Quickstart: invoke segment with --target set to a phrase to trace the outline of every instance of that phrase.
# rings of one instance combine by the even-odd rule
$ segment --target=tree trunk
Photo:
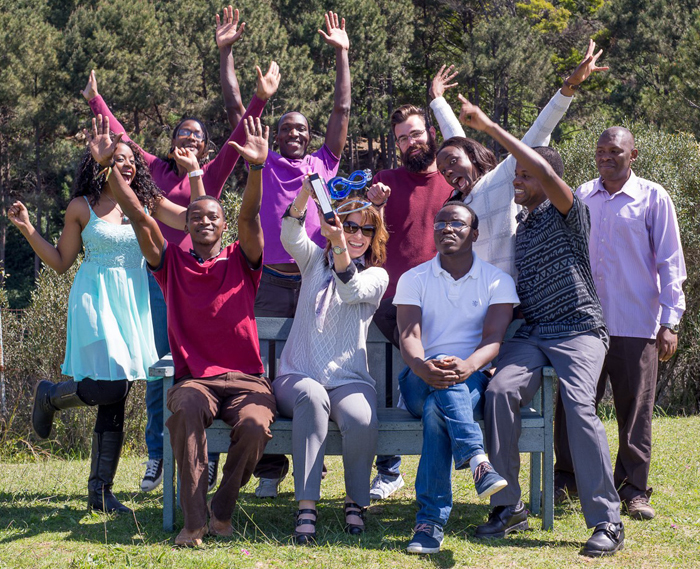
[[[350,170],[351,172],[355,170],[354,151],[354,141],[352,137],[349,137],[348,143],[349,143],[350,165]]]
[[[40,157],[41,146],[40,145],[40,130],[38,120],[35,120],[35,174],[36,180],[35,191],[37,208],[36,221],[36,229],[39,234],[43,236],[42,229],[42,216],[43,212],[42,205],[42,181],[40,165],[41,164]],[[35,279],[38,278],[39,272],[41,268],[41,261],[38,255],[35,255],[34,272]]]
[[[136,134],[140,134],[141,129],[140,128],[140,124],[139,115],[137,110],[134,110],[133,114],[134,128],[134,133]]]
[[[367,167],[371,170],[375,169],[374,168],[373,143],[373,139],[372,136],[368,136],[367,141],[368,139],[368,165]]]
[[[381,169],[385,169],[388,168],[388,161],[386,143],[386,139],[385,134],[382,133],[380,136],[381,158]]]

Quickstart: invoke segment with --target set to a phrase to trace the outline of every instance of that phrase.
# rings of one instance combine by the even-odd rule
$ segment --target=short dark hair
[[[393,133],[395,129],[395,126],[406,121],[411,116],[420,116],[427,128],[429,126],[427,120],[425,110],[412,104],[405,104],[395,110],[391,116],[391,128]]]
[[[298,114],[302,116],[306,122],[308,127],[310,128],[309,120],[308,119],[304,114],[297,110],[293,110],[285,112],[281,115],[277,122],[275,132],[279,132],[279,128],[282,121],[287,115],[292,114]]]
[[[563,177],[564,169],[562,158],[556,149],[548,146],[539,146],[531,148],[539,155],[551,166],[556,174],[561,178]]]
[[[445,203],[440,209],[438,213],[444,209],[450,206],[454,206],[461,207],[469,211],[471,216],[471,223],[470,227],[475,230],[478,230],[479,220],[478,216],[476,213],[469,205],[460,200],[450,200]]]
[[[210,200],[216,202],[221,210],[222,214],[225,214],[223,206],[220,201],[216,198],[212,196],[208,195],[204,195],[198,197],[189,204],[186,209],[186,222],[190,221],[189,220],[189,216],[191,207],[198,202]]]

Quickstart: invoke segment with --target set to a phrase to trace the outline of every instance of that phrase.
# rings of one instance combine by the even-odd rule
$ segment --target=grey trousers
[[[342,436],[342,448],[345,477],[346,494],[361,507],[369,506],[370,473],[376,450],[378,431],[378,422],[376,408],[376,392],[370,385],[363,383],[353,383],[328,390],[312,378],[291,374],[277,377],[272,384],[280,415],[291,418],[293,422],[292,437],[292,454],[294,465],[295,496],[297,500],[319,501],[320,489],[329,417],[338,425]]]
[[[611,460],[605,430],[595,411],[596,389],[606,351],[605,344],[595,332],[555,339],[542,339],[537,327],[528,339],[514,338],[505,343],[501,348],[496,372],[487,389],[485,396],[486,447],[492,464],[496,471],[507,480],[508,486],[491,497],[492,506],[516,504],[520,500],[521,492],[518,480],[520,465],[518,442],[521,431],[520,408],[530,402],[542,382],[542,367],[552,364],[559,377],[559,387],[566,416],[567,429],[582,510],[588,527],[593,527],[602,522],[620,523],[620,503],[613,480]]]

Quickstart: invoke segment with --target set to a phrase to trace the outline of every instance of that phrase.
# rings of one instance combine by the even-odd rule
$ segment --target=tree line
[[[236,5],[247,28],[232,50],[245,105],[254,92],[256,64],[265,70],[271,59],[279,63],[283,75],[280,90],[267,106],[262,118],[271,126],[284,111],[299,110],[307,116],[319,144],[332,104],[335,55],[317,35],[327,9],[344,16],[351,42],[352,116],[341,171],[349,172],[361,166],[375,170],[397,166],[395,144],[388,120],[394,108],[406,102],[427,106],[430,81],[442,64],[456,64],[460,86],[446,94],[455,107],[457,90],[476,102],[506,129],[521,135],[584,53],[590,36],[604,49],[603,61],[611,71],[591,78],[556,135],[565,138],[597,117],[613,123],[627,117],[673,132],[680,130],[700,135],[700,9],[697,0],[533,0],[518,2],[510,0],[243,0]],[[166,153],[173,124],[185,114],[202,118],[219,145],[229,134],[219,82],[219,56],[214,37],[215,17],[225,5],[209,0],[0,0],[0,141],[0,262],[8,275],[5,284],[12,306],[26,305],[39,266],[27,244],[14,230],[8,231],[7,208],[18,197],[28,204],[38,230],[51,240],[60,231],[77,158],[85,149],[80,132],[92,114],[80,93],[92,68],[96,71],[101,94],[135,140],[148,149]],[[238,186],[234,175],[229,187]]]

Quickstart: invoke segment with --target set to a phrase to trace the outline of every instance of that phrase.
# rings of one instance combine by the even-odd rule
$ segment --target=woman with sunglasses
[[[366,339],[370,323],[388,284],[388,275],[381,266],[385,260],[388,236],[380,212],[373,206],[347,214],[335,214],[335,225],[328,225],[319,212],[321,233],[328,241],[323,249],[310,239],[305,230],[306,208],[313,191],[307,177],[301,189],[283,217],[281,236],[282,244],[298,265],[303,278],[294,322],[282,354],[278,374],[273,384],[279,414],[293,419],[292,429],[295,495],[299,502],[293,539],[298,544],[311,544],[316,538],[316,503],[319,499],[322,469],[329,417],[337,423],[341,432],[346,494],[344,507],[345,531],[353,536],[364,532],[364,511],[369,504],[370,474],[376,449],[377,425],[375,381],[369,374],[366,353]],[[347,198],[337,208],[348,211],[359,202]]]
[[[239,157],[232,145],[224,144],[219,152],[210,160],[211,145],[206,126],[198,118],[186,117],[179,121],[173,129],[170,151],[166,157],[161,158],[140,149],[155,183],[164,195],[175,204],[185,206],[189,203],[190,185],[186,170],[173,157],[174,149],[185,148],[194,152],[201,166],[201,177],[206,193],[218,199]],[[220,75],[223,96],[232,133],[228,140],[243,144],[246,137],[241,116],[260,117],[267,100],[276,92],[280,78],[278,65],[273,61],[265,76],[257,66],[257,91],[244,114],[231,51],[232,47],[241,37],[246,23],[239,24],[239,12],[230,6],[224,9],[223,20],[216,14],[216,40],[220,53]],[[148,383],[146,397],[147,416],[146,439],[149,458],[141,485],[141,491],[152,491],[162,482],[163,450],[163,396],[162,379]],[[153,276],[149,274],[149,288],[157,353],[160,358],[170,351],[168,343],[166,309],[163,295]],[[113,133],[124,133],[125,129],[113,115],[103,98],[99,94],[94,70],[92,71],[87,84],[82,93],[96,116],[100,114],[109,118]],[[191,240],[182,227],[172,228],[159,222],[160,230],[169,243],[176,244],[187,251],[191,246]],[[215,485],[219,455],[211,453],[208,467],[209,490]],[[125,134],[123,140],[130,141]]]

